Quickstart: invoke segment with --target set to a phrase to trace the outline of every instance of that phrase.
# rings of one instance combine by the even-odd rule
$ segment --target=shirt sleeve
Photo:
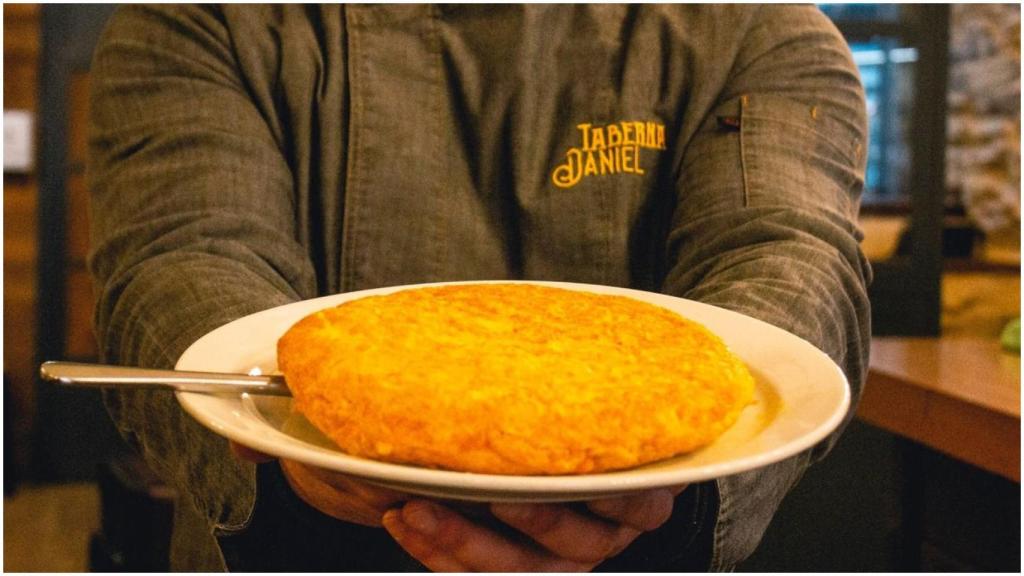
[[[833,25],[816,8],[774,5],[761,8],[744,42],[716,107],[690,142],[686,143],[676,180],[677,200],[667,247],[668,261],[665,292],[734,310],[778,326],[806,340],[825,352],[845,371],[854,401],[843,425],[851,418],[865,378],[870,338],[870,312],[866,288],[872,274],[858,244],[862,236],[856,225],[863,180],[866,144],[866,113],[862,87],[847,45]],[[824,456],[837,439],[842,427],[825,441],[807,452],[759,470],[718,479],[719,503],[711,569],[728,571],[754,551],[780,502],[810,463]]]
[[[95,53],[91,75],[90,156],[87,171],[90,186],[92,250],[89,263],[97,289],[96,329],[103,361],[126,365],[171,368],[185,348],[208,331],[249,313],[316,295],[316,283],[310,260],[297,238],[291,174],[278,140],[240,79],[231,51],[232,42],[219,15],[211,7],[141,6],[121,7],[111,19]],[[191,503],[213,525],[230,528],[244,523],[251,509],[254,490],[254,469],[229,456],[227,442],[188,417],[169,392],[123,392],[105,394],[111,416],[128,441],[145,453],[149,463],[172,479],[185,503]]]

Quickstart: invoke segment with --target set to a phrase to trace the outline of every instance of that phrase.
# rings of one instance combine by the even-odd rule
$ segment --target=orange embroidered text
[[[559,188],[569,188],[576,185],[583,177],[625,173],[641,175],[645,173],[640,164],[640,149],[666,150],[664,124],[652,122],[624,121],[605,126],[597,126],[587,123],[577,125],[581,138],[581,146],[570,148],[566,153],[566,161],[552,171],[552,180]]]

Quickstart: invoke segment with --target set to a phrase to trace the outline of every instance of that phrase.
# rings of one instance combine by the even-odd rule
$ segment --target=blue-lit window
[[[908,143],[911,133],[910,121],[913,107],[914,64],[917,60],[917,51],[913,48],[904,47],[897,39],[885,38],[862,43],[851,43],[854,59],[860,72],[865,91],[869,121],[869,137],[868,160],[865,187],[865,203],[898,203],[905,198],[908,185],[907,179],[910,169]]]
[[[865,181],[864,201],[865,205],[906,205],[909,196],[910,140],[913,136],[911,122],[914,107],[915,65],[918,59],[917,50],[900,38],[901,20],[905,16],[900,5],[886,4],[819,4],[819,8],[835,22],[847,37],[865,89],[869,121],[869,136],[868,159]]]
[[[897,22],[901,16],[901,6],[897,4],[842,4],[822,3],[817,6],[834,21],[847,21],[870,22],[874,21]]]

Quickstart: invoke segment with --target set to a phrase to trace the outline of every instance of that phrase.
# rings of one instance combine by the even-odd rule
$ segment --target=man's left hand
[[[590,514],[578,512],[567,506],[555,504],[490,504],[492,515],[526,537],[511,537],[477,523],[436,501],[418,499],[407,502],[400,508],[388,511],[383,518],[383,525],[402,547],[431,570],[443,572],[481,572],[587,571],[622,551],[641,534],[661,526],[671,515],[675,496],[686,486],[670,489],[657,489],[620,497],[587,502]]]

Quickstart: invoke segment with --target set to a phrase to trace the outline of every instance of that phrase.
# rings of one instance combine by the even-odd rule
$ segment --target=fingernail
[[[599,514],[614,516],[622,514],[625,510],[626,506],[626,502],[620,498],[610,498],[606,499],[594,500],[588,503],[588,507],[593,511]]]
[[[381,518],[381,522],[386,528],[389,524],[393,524],[395,522],[401,522],[401,519],[399,518],[400,512],[398,509],[389,509],[383,513]]]
[[[437,531],[437,518],[435,513],[428,504],[414,502],[407,505],[403,508],[402,517],[405,523],[422,534],[431,535]]]
[[[533,508],[518,504],[495,503],[491,505],[491,512],[497,517],[511,520],[526,521],[533,515]]]

